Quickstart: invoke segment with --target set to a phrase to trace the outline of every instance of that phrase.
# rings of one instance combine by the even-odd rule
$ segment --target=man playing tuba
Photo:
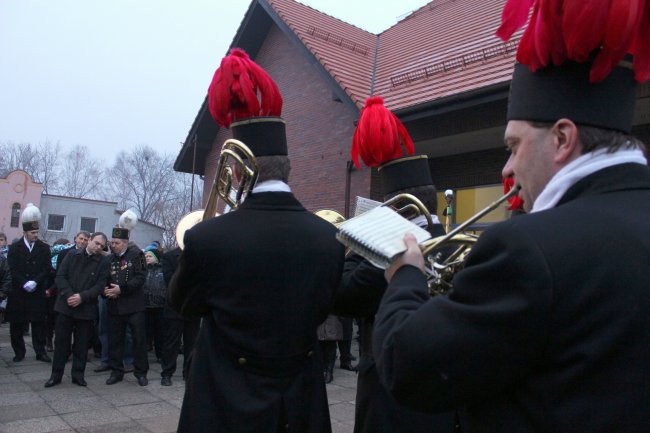
[[[321,358],[318,354],[316,328],[325,319],[342,271],[344,248],[335,240],[335,227],[305,209],[293,195],[287,183],[290,169],[284,121],[279,117],[282,105],[280,93],[271,78],[240,49],[233,49],[216,72],[208,93],[211,114],[221,126],[231,128],[234,138],[244,143],[254,154],[259,169],[258,182],[236,210],[202,222],[186,232],[178,269],[170,283],[171,298],[176,308],[183,316],[203,317],[190,369],[178,428],[178,432],[277,432],[280,426],[288,431],[318,433],[331,431]],[[261,104],[257,98],[258,89],[262,94]]]

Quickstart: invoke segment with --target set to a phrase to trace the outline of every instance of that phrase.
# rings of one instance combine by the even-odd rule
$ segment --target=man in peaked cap
[[[216,73],[208,95],[213,117],[225,127],[231,127],[234,136],[252,150],[260,170],[257,182],[242,204],[236,210],[200,223],[186,232],[178,269],[170,283],[172,302],[183,316],[202,317],[202,325],[196,342],[178,427],[178,432],[241,432],[274,433],[281,431],[312,433],[331,433],[331,428],[321,358],[318,352],[316,329],[325,319],[341,274],[344,248],[335,240],[335,227],[307,211],[293,195],[287,182],[290,170],[284,120],[280,119],[281,97],[270,77],[241,50],[232,50]],[[257,100],[257,87],[247,87],[252,83],[266,82],[260,89],[272,89],[272,95],[262,93],[261,105]],[[234,69],[238,76],[223,76]],[[234,85],[241,75],[247,78]]]
[[[635,73],[640,82],[649,75],[648,22],[638,28],[634,14],[645,6],[645,19],[650,18],[650,3],[622,2],[623,8],[611,1],[611,11],[598,2],[508,2],[503,18],[506,37],[528,16],[528,7],[534,6],[533,19],[522,39],[516,64],[511,86],[505,142],[511,154],[503,170],[504,177],[513,177],[528,213],[493,226],[481,236],[454,281],[454,289],[448,297],[427,298],[421,251],[410,236],[405,239],[408,249],[385,273],[390,282],[376,317],[373,347],[382,381],[398,401],[425,412],[460,409],[462,432],[586,432],[646,433],[650,424],[650,266],[650,241],[650,174],[640,143],[630,135],[636,95]],[[635,52],[634,65],[624,57],[625,52]]]
[[[49,279],[52,271],[50,249],[47,244],[38,239],[39,225],[41,213],[37,207],[30,203],[25,207],[21,217],[23,230],[23,236],[10,246],[7,257],[12,279],[12,287],[8,295],[6,314],[7,319],[10,323],[11,344],[15,355],[12,361],[19,362],[24,359],[26,352],[24,340],[24,331],[31,323],[32,335],[32,341],[37,361],[52,362],[45,350],[45,344],[44,325],[47,311],[45,290],[49,287]]]
[[[107,385],[112,385],[122,380],[125,373],[123,359],[127,326],[131,329],[133,338],[134,374],[140,386],[148,385],[147,373],[149,368],[146,346],[146,336],[145,313],[146,306],[143,288],[146,278],[146,266],[143,252],[135,245],[129,245],[129,238],[130,232],[137,221],[135,214],[131,214],[127,210],[120,218],[120,227],[116,227],[112,230],[110,265],[110,281],[103,293],[106,299],[106,310],[108,317],[109,366],[112,371],[106,382]],[[125,220],[131,222],[126,225]]]
[[[351,317],[361,317],[361,329],[360,360],[358,366],[358,372],[354,433],[398,433],[402,432],[419,433],[452,433],[454,429],[454,413],[426,414],[414,411],[397,403],[380,382],[372,352],[372,336],[375,314],[387,285],[383,270],[376,267],[358,254],[353,253],[346,257],[341,284],[336,295],[334,313]],[[444,235],[445,231],[437,217],[437,197],[426,155],[415,155],[410,136],[397,117],[384,106],[381,97],[374,97],[367,100],[358,124],[353,149],[358,149],[366,164],[378,167],[384,201],[403,193],[412,194],[422,202],[430,212],[434,225],[427,227],[426,218],[422,215],[412,220],[428,229],[433,237]],[[390,134],[392,123],[400,126],[400,134]],[[385,140],[378,139],[381,133],[389,135]],[[403,155],[401,141],[404,145],[407,155]],[[395,148],[396,152],[387,152],[386,148]],[[353,152],[353,160],[358,161],[358,155]]]

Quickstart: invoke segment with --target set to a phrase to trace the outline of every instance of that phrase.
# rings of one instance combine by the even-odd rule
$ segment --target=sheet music
[[[406,248],[402,239],[406,233],[412,233],[419,243],[431,238],[430,233],[403,217],[393,210],[386,206],[379,206],[341,224],[337,238],[344,244],[368,260],[374,265],[383,269],[387,268],[397,255],[401,254]]]
[[[359,196],[356,197],[354,215],[355,217],[359,216],[364,213],[381,205],[382,203],[378,201],[373,200]]]

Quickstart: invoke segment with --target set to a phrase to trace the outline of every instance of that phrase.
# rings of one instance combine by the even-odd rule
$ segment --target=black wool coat
[[[54,310],[61,314],[81,320],[96,320],[98,298],[102,293],[109,280],[109,257],[98,255],[88,255],[85,249],[81,250],[72,249],[68,252],[63,261],[59,263],[55,280],[58,291]],[[81,295],[82,303],[74,308],[67,305],[67,298],[77,293]]]
[[[52,270],[51,263],[51,255],[49,246],[40,240],[35,241],[31,253],[24,242],[24,238],[22,237],[10,245],[7,258],[11,272],[12,280],[11,290],[8,294],[6,317],[9,322],[19,322],[44,321],[46,314],[46,297],[45,290],[49,287]],[[29,293],[23,289],[23,285],[30,280],[35,281],[37,285],[34,292]]]
[[[290,192],[267,192],[249,195],[239,209],[199,224],[185,234],[185,245],[177,272],[172,279],[170,289],[174,305],[185,315],[204,317],[196,344],[179,423],[179,432],[277,432],[278,426],[288,424],[291,432],[319,433],[331,431],[321,358],[317,351],[316,327],[326,319],[342,271],[344,248],[335,238],[336,228],[306,210]]]
[[[125,253],[120,256],[113,254],[110,255],[110,277],[109,279],[111,283],[120,285],[121,294],[115,299],[107,298],[107,310],[110,314],[119,315],[126,315],[144,311],[146,306],[143,288],[147,274],[146,265],[143,252],[136,245],[129,245]]]
[[[481,236],[467,259],[466,267],[455,276],[453,292],[447,297],[427,298],[424,277],[417,268],[406,266],[397,271],[386,292],[376,317],[373,346],[381,378],[398,401],[423,410],[438,411],[460,406],[462,432],[498,432],[645,433],[650,427],[650,189],[650,168],[636,164],[623,164],[601,170],[580,180],[567,191],[555,208],[511,219],[489,229]]]
[[[384,275],[384,270],[377,268],[357,254],[351,254],[346,258],[341,283],[336,295],[334,311],[337,314],[361,318],[362,327],[361,331],[362,339],[361,355],[358,367],[357,390],[355,406],[355,416],[354,433],[454,433],[455,413],[429,414],[413,410],[398,404],[381,384],[370,345],[370,337],[373,331],[374,318],[387,285]],[[446,234],[441,224],[437,224],[429,231],[434,238]]]
[[[169,288],[172,276],[176,271],[178,267],[178,263],[182,250],[178,247],[174,249],[166,252],[162,255],[161,260],[160,259],[164,281],[167,287],[165,307],[164,306],[163,316],[168,319],[179,320],[184,320],[183,316],[176,312],[171,303],[171,297]]]

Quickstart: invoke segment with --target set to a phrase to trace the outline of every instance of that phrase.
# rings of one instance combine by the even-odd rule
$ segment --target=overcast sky
[[[0,0],[0,142],[60,142],[65,149],[77,144],[89,146],[93,156],[111,164],[116,153],[139,144],[147,144],[167,153],[177,153],[200,107],[215,69],[230,45],[250,3],[246,0]],[[406,14],[426,4],[428,0],[300,0],[305,4],[371,32],[378,33],[394,24]]]

